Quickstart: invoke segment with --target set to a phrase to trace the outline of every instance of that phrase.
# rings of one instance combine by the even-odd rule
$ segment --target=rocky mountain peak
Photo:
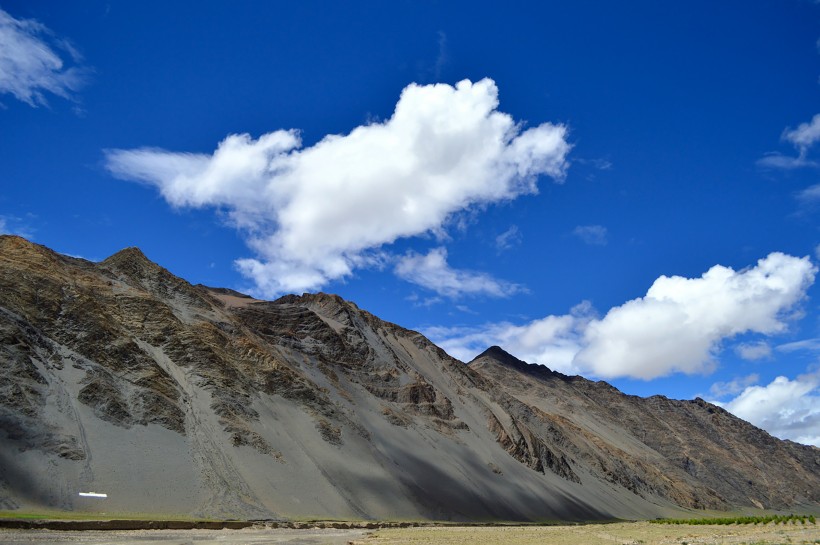
[[[44,248],[32,242],[31,242],[24,238],[16,235],[5,235],[0,235],[0,247],[4,250],[25,250],[32,251],[36,248]]]
[[[0,235],[0,254],[4,259],[16,262],[22,267],[25,268],[36,266],[53,265],[66,259],[65,257],[44,246],[31,242],[26,239],[16,235]]]
[[[490,347],[473,359],[468,365],[475,369],[479,369],[488,365],[495,364],[521,372],[531,374],[538,374],[544,376],[565,376],[550,370],[547,366],[534,363],[531,364],[517,358],[500,347],[495,345]]]
[[[125,273],[130,274],[140,273],[142,275],[149,271],[154,273],[162,268],[153,262],[137,247],[129,247],[115,253],[99,263],[100,267]]]
[[[516,368],[520,368],[522,366],[528,366],[529,364],[517,358],[497,345],[493,345],[477,356],[468,364],[471,365],[481,360],[488,359],[504,365]]]
[[[174,275],[166,269],[152,261],[138,247],[128,247],[114,254],[97,264],[97,267],[109,275],[133,287],[163,299],[183,299],[201,309],[209,307],[209,303],[204,297],[202,292],[186,281]]]

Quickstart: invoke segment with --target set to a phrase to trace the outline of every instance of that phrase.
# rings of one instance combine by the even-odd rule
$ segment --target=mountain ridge
[[[98,263],[67,257],[17,237],[0,237],[0,491],[0,505],[8,509],[42,507],[61,509],[184,513],[229,518],[351,517],[462,520],[580,520],[657,517],[693,509],[782,508],[816,509],[820,501],[820,449],[781,441],[705,402],[628,397],[610,385],[527,365],[494,346],[468,364],[455,360],[421,334],[383,320],[334,294],[289,295],[265,302],[228,289],[192,285],[149,260],[139,249],[128,248]],[[101,505],[76,497],[87,488],[110,493]]]

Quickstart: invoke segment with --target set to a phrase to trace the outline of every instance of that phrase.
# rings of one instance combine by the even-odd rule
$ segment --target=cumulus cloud
[[[0,93],[7,93],[33,107],[47,104],[46,93],[69,99],[84,83],[84,69],[76,64],[81,60],[76,50],[63,40],[56,39],[47,27],[36,21],[16,19],[0,8]],[[73,65],[69,66],[68,57]]]
[[[758,165],[771,168],[790,169],[819,166],[817,162],[807,158],[808,153],[811,147],[820,140],[820,114],[816,114],[809,122],[802,123],[795,128],[786,128],[781,135],[781,140],[792,144],[799,154],[795,157],[776,153],[769,153],[758,161]]]
[[[425,255],[411,252],[399,259],[394,271],[400,278],[431,290],[446,297],[454,298],[464,295],[486,295],[496,297],[506,297],[522,291],[523,287],[518,285],[498,280],[485,273],[453,269],[447,262],[447,252],[445,248],[439,247],[432,250]]]
[[[772,353],[771,347],[765,340],[752,343],[740,343],[734,347],[736,354],[743,359],[751,361],[762,359],[770,357]]]
[[[748,332],[770,335],[784,331],[791,314],[813,282],[817,270],[808,257],[798,258],[779,253],[772,253],[751,268],[739,271],[718,264],[698,278],[660,276],[644,296],[613,308],[602,318],[596,318],[588,303],[566,315],[545,317],[521,326],[508,323],[490,324],[471,330],[445,330],[430,328],[424,331],[456,357],[469,359],[491,344],[498,344],[525,361],[540,363],[564,372],[578,372],[604,378],[629,377],[647,380],[676,373],[706,373],[712,370],[723,340]]]
[[[247,242],[257,256],[236,261],[241,272],[255,281],[263,296],[317,288],[330,281],[350,275],[354,269],[379,262],[378,251],[398,239],[442,230],[455,213],[537,191],[537,178],[543,174],[562,182],[568,164],[566,158],[570,149],[564,126],[546,123],[526,129],[509,115],[498,111],[498,90],[493,80],[485,79],[475,83],[465,80],[455,85],[410,85],[403,90],[391,119],[358,127],[345,135],[329,135],[311,147],[303,148],[297,130],[279,130],[254,139],[247,134],[227,136],[212,154],[177,153],[153,148],[106,151],[107,167],[116,177],[154,185],[171,205],[182,207],[212,207],[222,209],[248,236]]]
[[[585,301],[575,307],[566,315],[552,315],[532,321],[523,325],[516,325],[509,322],[492,323],[479,327],[434,327],[422,328],[424,333],[451,355],[463,361],[468,362],[491,345],[498,345],[522,360],[533,363],[542,363],[555,370],[568,374],[577,374],[583,371],[574,365],[573,360],[581,348],[582,332],[595,315],[590,303]]]
[[[694,373],[708,372],[714,365],[713,355],[722,339],[748,332],[771,334],[781,332],[786,328],[785,313],[801,300],[814,279],[816,269],[807,257],[798,258],[779,253],[773,253],[759,261],[755,267],[740,272],[717,264],[699,278],[668,277],[662,276],[653,283],[645,297],[633,300],[610,310],[602,320],[591,323],[584,333],[584,347],[576,357],[576,363],[603,377],[626,376],[650,379],[675,372]]]
[[[606,227],[599,225],[586,225],[582,226],[578,225],[573,231],[573,234],[578,237],[584,242],[589,245],[606,245],[608,232]]]
[[[722,405],[729,411],[782,439],[789,439],[801,443],[820,446],[820,390],[820,375],[817,372],[803,375],[791,380],[784,376],[779,376],[766,386],[750,386],[729,402]]]

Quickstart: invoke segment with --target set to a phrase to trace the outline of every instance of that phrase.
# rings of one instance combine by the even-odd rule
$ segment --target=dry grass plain
[[[241,530],[142,530],[120,531],[63,531],[41,530],[10,530],[0,529],[0,545],[63,545],[67,544],[90,545],[277,545],[346,545],[352,542],[360,542],[367,534],[369,530],[307,529],[303,530],[246,528]]]
[[[358,545],[485,545],[489,544],[522,545],[627,545],[635,544],[656,545],[729,545],[820,544],[820,526],[815,524],[757,525],[663,525],[639,522],[631,523],[597,524],[573,526],[515,526],[493,527],[429,527],[377,530],[364,539],[352,542]]]
[[[86,545],[251,545],[274,544],[307,545],[546,545],[718,545],[820,545],[820,526],[814,524],[760,525],[662,525],[639,522],[632,523],[596,524],[569,526],[424,527],[369,530],[295,529],[248,528],[240,530],[159,530],[101,531],[0,530],[0,542],[4,545],[35,545],[74,543]]]

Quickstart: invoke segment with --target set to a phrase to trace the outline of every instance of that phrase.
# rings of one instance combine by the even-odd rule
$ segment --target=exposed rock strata
[[[181,513],[241,518],[292,516],[526,520],[654,517],[683,508],[793,508],[820,503],[820,454],[817,449],[778,440],[706,402],[625,396],[610,386],[530,366],[494,347],[468,365],[452,358],[420,334],[383,321],[334,295],[315,294],[260,301],[227,289],[193,286],[148,260],[138,249],[128,248],[99,263],[63,256],[17,237],[0,236],[0,506]],[[110,492],[106,503],[90,504],[76,497],[84,489]]]

